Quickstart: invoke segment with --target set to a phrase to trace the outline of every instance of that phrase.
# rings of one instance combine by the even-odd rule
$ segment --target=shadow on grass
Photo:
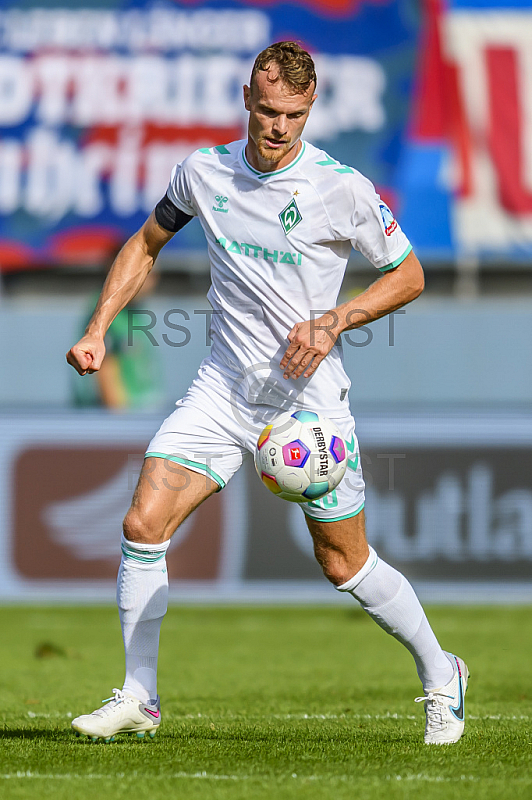
[[[54,739],[69,740],[71,737],[74,741],[73,735],[68,729],[64,730],[39,728],[11,728],[4,727],[0,729],[0,739],[46,739],[50,740]]]

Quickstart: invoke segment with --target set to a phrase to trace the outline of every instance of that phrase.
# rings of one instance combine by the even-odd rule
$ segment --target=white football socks
[[[159,544],[143,544],[131,542],[122,535],[122,558],[118,574],[117,587],[117,600],[125,650],[126,672],[123,690],[146,704],[157,697],[157,662],[161,622],[167,610],[168,592],[168,578],[165,557],[170,541]]]
[[[403,575],[378,557],[374,549],[370,547],[370,554],[365,564],[355,576],[345,583],[336,587],[340,591],[347,591],[357,599],[368,614],[378,625],[401,642],[413,655],[419,676],[425,691],[437,689],[447,684],[453,678],[453,666],[436,639],[421,605],[411,585]]]

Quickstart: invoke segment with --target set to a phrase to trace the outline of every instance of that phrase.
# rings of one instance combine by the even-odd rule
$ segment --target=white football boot
[[[463,733],[465,717],[464,710],[464,699],[468,684],[469,672],[467,666],[463,660],[451,654],[447,653],[454,666],[454,676],[448,684],[440,688],[428,691],[425,696],[416,698],[414,702],[425,702],[426,724],[424,738],[425,744],[449,744],[458,742]]]
[[[90,714],[77,717],[71,722],[76,736],[87,735],[92,741],[96,741],[101,737],[106,743],[114,740],[117,733],[135,733],[138,739],[144,738],[146,732],[153,738],[161,721],[160,700],[158,695],[156,701],[146,704],[142,703],[135,697],[115,688],[113,692],[113,697],[103,701],[106,705],[94,711]]]

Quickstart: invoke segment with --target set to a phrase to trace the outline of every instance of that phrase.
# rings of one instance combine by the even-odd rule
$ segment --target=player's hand
[[[89,335],[85,335],[79,342],[72,347],[66,355],[66,360],[80,375],[91,374],[99,370],[105,355],[105,347],[103,339],[99,337]]]
[[[289,345],[280,363],[284,371],[283,378],[298,379],[303,373],[304,377],[310,377],[330,351],[336,342],[338,335],[333,329],[337,321],[330,312],[317,319],[296,323],[288,335]]]

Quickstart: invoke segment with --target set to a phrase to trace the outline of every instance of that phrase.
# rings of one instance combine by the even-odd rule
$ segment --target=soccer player
[[[117,597],[126,657],[126,681],[105,706],[72,722],[75,732],[108,741],[120,732],[154,735],[161,718],[156,676],[160,625],[167,609],[168,585],[165,556],[173,532],[206,497],[221,489],[253,451],[260,430],[283,409],[314,409],[333,419],[354,449],[350,470],[338,488],[333,502],[302,505],[319,565],[336,590],[351,593],[373,620],[411,651],[424,689],[426,744],[445,744],[459,741],[464,727],[464,697],[469,673],[463,660],[442,650],[410,584],[400,573],[380,559],[366,541],[364,525],[364,485],[353,422],[346,395],[350,384],[342,365],[340,334],[381,317],[415,299],[424,288],[422,268],[403,232],[367,178],[300,138],[316,97],[316,74],[311,56],[293,41],[272,45],[257,56],[243,100],[249,114],[248,139],[197,151],[174,168],[166,194],[140,230],[124,245],[110,272],[84,337],[67,353],[67,360],[81,375],[98,371],[105,355],[104,336],[113,319],[141,288],[161,248],[196,215],[206,235],[211,266],[212,354],[201,364],[197,378],[150,443],[133,500],[124,522]],[[358,298],[337,306],[338,295],[352,245],[380,271],[380,277]]]

